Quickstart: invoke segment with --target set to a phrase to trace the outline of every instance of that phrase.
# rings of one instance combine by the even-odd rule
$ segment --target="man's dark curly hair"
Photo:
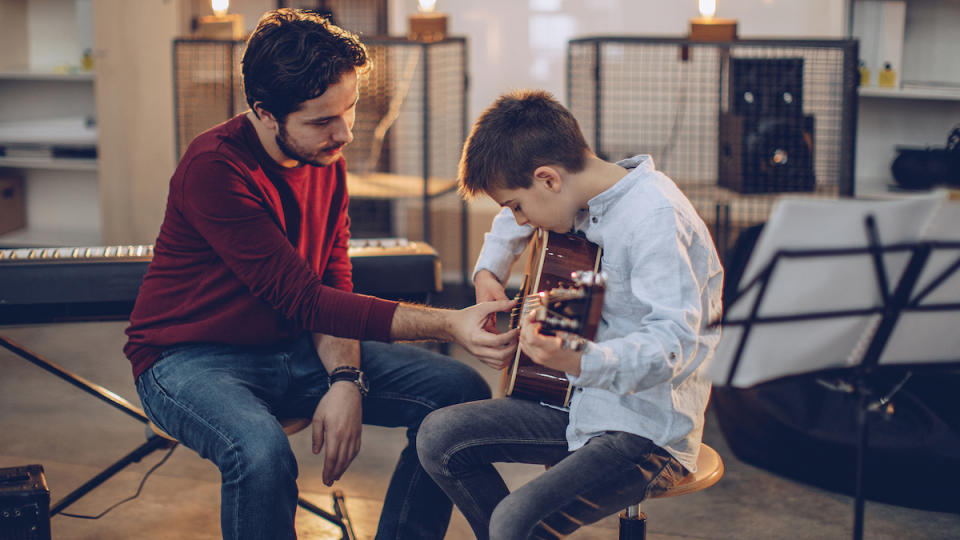
[[[372,67],[367,52],[357,36],[331,23],[327,17],[314,11],[284,8],[266,12],[260,20],[257,27],[248,40],[242,62],[243,85],[247,101],[252,109],[257,101],[281,123],[290,113],[297,111],[305,101],[318,97],[326,91],[330,85],[337,83],[342,75],[352,69],[362,72]]]

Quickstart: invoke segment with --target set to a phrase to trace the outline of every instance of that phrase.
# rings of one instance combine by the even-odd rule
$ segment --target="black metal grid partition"
[[[694,42],[679,38],[597,37],[569,41],[567,91],[569,105],[595,152],[607,159],[615,160],[643,153],[652,155],[658,168],[677,182],[710,227],[722,257],[743,228],[765,221],[775,201],[782,195],[828,197],[852,196],[857,99],[857,42],[852,40],[740,40],[732,42]]]
[[[286,7],[306,9],[313,9],[323,12],[331,12],[334,22],[341,27],[362,35],[387,35],[387,16],[388,8],[386,0],[280,0],[276,3],[279,8]]]
[[[360,92],[353,141],[345,150],[349,166],[353,229],[357,236],[394,235],[397,221],[392,210],[399,199],[421,198],[422,202],[419,230],[406,235],[431,242],[430,200],[455,191],[456,168],[467,132],[467,74],[466,39],[450,38],[438,42],[426,43],[399,38],[375,37],[363,39],[374,66],[360,81]],[[240,70],[245,41],[178,39],[173,42],[176,130],[178,151],[181,156],[195,135],[247,109]],[[466,257],[466,204],[461,209],[461,259]]]
[[[443,257],[458,249],[461,278],[466,283],[468,244],[466,203],[458,200],[460,230],[435,227],[444,222],[431,211],[431,200],[446,195],[455,197],[457,166],[467,133],[467,98],[468,84],[466,39],[449,38],[442,41],[427,43],[400,38],[375,37],[363,39],[375,67],[360,82],[360,97],[354,129],[354,140],[345,150],[350,175],[351,213],[354,232],[376,235],[375,228],[404,231],[405,236],[418,239],[415,231],[419,228],[419,238],[435,245]],[[418,197],[422,202],[417,209],[404,202]]]
[[[246,41],[202,39],[175,39],[173,43],[174,97],[176,145],[178,156],[182,155],[194,137],[205,130],[230,118],[248,108],[242,87],[241,61]]]
[[[423,238],[429,241],[431,234],[429,203],[432,198],[451,192],[456,186],[457,165],[467,130],[467,75],[466,39],[450,38],[439,42],[425,43],[400,38],[376,37],[363,40],[375,66],[360,82],[360,98],[354,130],[354,141],[344,150],[352,175],[351,196],[378,199],[419,196],[424,200],[421,224]]]

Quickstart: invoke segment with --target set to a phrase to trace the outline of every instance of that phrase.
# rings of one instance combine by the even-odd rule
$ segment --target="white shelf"
[[[960,101],[960,88],[921,87],[888,88],[870,87],[859,87],[859,97],[866,98],[899,99],[924,100]]]
[[[98,163],[96,159],[67,158],[42,158],[20,157],[8,157],[0,156],[0,168],[36,169],[51,170],[80,171],[98,171]]]
[[[94,72],[84,72],[64,73],[42,70],[18,69],[0,69],[0,80],[25,81],[54,81],[77,82],[94,81]]]
[[[96,146],[98,135],[97,126],[89,124],[87,118],[80,117],[64,118],[40,119],[28,121],[6,122],[0,122],[0,145],[7,145],[16,146],[20,145],[61,146]]]

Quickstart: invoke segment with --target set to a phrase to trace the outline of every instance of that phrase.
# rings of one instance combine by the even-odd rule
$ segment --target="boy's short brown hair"
[[[531,187],[535,168],[546,165],[561,166],[569,172],[580,172],[585,165],[585,158],[590,150],[574,116],[549,93],[541,90],[518,90],[503,95],[484,111],[474,124],[465,144],[459,166],[459,193],[468,200],[480,194],[489,194],[492,189],[518,189]]]

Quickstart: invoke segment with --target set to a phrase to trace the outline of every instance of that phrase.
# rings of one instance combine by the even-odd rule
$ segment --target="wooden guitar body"
[[[518,327],[523,314],[540,305],[540,297],[554,289],[576,287],[571,274],[578,271],[600,272],[601,248],[582,237],[571,234],[562,234],[539,230],[531,241],[531,251],[519,297],[521,301],[511,317],[511,328]],[[563,372],[536,364],[518,349],[513,362],[504,372],[502,386],[503,394],[510,397],[534,400],[558,406],[568,406],[572,387]],[[585,312],[580,315],[581,327],[575,333],[587,339],[593,339],[596,333],[602,301],[602,293],[591,303],[589,299],[583,303]]]

